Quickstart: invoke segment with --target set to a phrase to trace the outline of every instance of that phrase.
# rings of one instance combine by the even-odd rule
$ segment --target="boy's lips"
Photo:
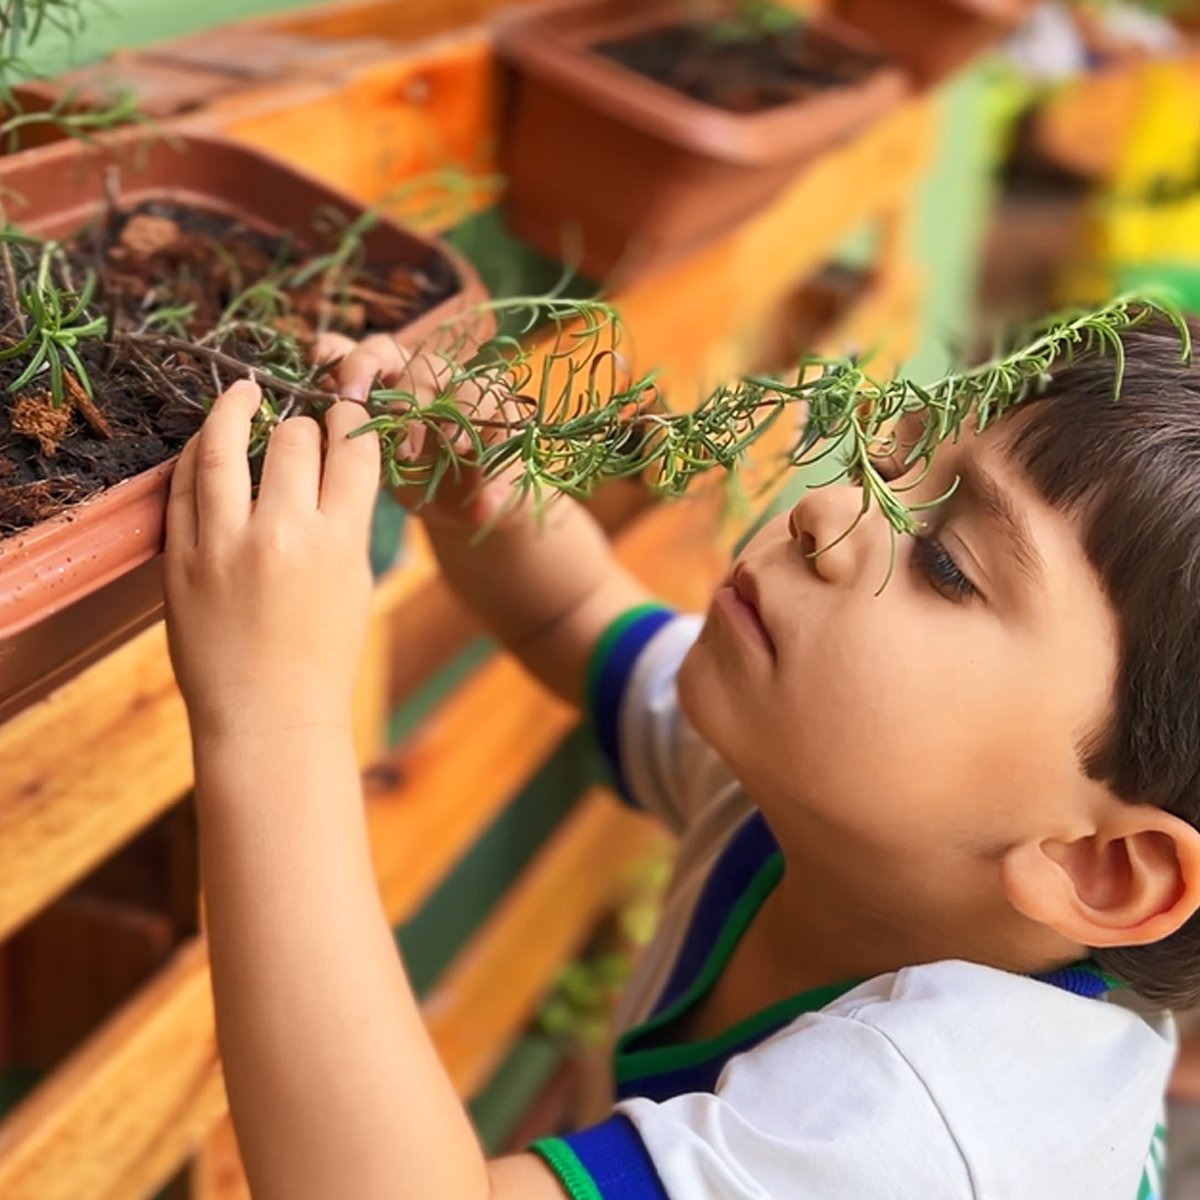
[[[776,648],[770,633],[761,615],[759,590],[754,578],[743,564],[739,563],[735,567],[728,581],[718,592],[715,598],[718,607],[749,635],[756,638],[771,657],[776,658]]]

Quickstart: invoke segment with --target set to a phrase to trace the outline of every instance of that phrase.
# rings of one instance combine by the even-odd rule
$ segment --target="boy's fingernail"
[[[366,398],[366,389],[362,383],[356,381],[347,385],[341,390],[341,394],[344,399],[360,403],[364,402]]]

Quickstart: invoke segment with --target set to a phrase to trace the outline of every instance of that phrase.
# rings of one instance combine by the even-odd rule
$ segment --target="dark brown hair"
[[[1044,396],[1023,403],[1007,450],[1048,503],[1080,521],[1084,549],[1117,613],[1120,634],[1119,667],[1113,706],[1108,723],[1080,749],[1088,775],[1109,785],[1117,796],[1130,802],[1155,805],[1200,828],[1200,364],[1181,361],[1181,334],[1168,321],[1156,319],[1123,335],[1128,362],[1120,399],[1113,400],[1117,366],[1111,356],[1090,355],[1054,370]],[[1155,944],[1096,951],[1097,962],[1146,997],[1171,1008],[1200,1003],[1200,918],[1197,914],[1173,935]],[[1191,323],[1193,339],[1200,348],[1200,323]]]

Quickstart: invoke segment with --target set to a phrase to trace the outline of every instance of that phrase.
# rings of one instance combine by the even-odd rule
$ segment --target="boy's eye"
[[[914,563],[934,588],[948,599],[959,603],[964,602],[977,594],[975,587],[961,571],[941,542],[932,537],[918,535],[914,540]]]

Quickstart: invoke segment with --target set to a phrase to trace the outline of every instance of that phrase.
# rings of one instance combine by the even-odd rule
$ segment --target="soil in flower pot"
[[[756,113],[782,105],[800,103],[828,91],[860,85],[885,64],[881,56],[850,45],[821,30],[803,25],[750,38],[724,39],[693,23],[642,32],[632,37],[595,47],[598,54],[705,104],[734,113]]]
[[[133,130],[108,137],[97,149],[64,143],[0,161],[0,181],[12,212],[33,235],[57,239],[63,250],[45,257],[42,241],[10,241],[11,279],[0,257],[0,662],[0,719],[152,619],[162,600],[154,560],[161,548],[165,499],[175,454],[203,417],[203,402],[255,366],[314,387],[303,344],[320,328],[356,335],[384,329],[412,346],[487,296],[472,269],[448,247],[384,220],[370,220],[358,202],[262,153],[210,135],[179,133],[166,142]],[[101,331],[72,341],[78,363],[63,349],[23,380],[38,350],[29,302],[46,287],[67,297],[59,323],[64,329],[101,321]],[[276,413],[302,396],[272,390]],[[66,312],[89,289],[92,293],[76,319]]]
[[[276,324],[310,344],[322,327],[358,338],[372,332],[397,329],[446,301],[458,288],[448,263],[437,277],[410,266],[354,271],[337,292],[327,290],[321,273],[305,274],[305,265],[335,249],[335,230],[306,246],[256,230],[240,220],[176,204],[151,201],[126,211],[114,210],[71,240],[53,273],[65,288],[90,276],[97,281],[91,311],[104,313],[117,337],[86,339],[77,348],[87,383],[70,363],[63,366],[61,396],[54,396],[48,367],[23,386],[16,386],[33,351],[0,362],[0,536],[16,533],[61,512],[65,507],[170,459],[196,428],[218,384],[238,374],[237,364],[260,362],[263,349],[257,317],[217,340],[219,359],[204,352],[233,304],[242,298],[249,309],[256,281],[292,276],[304,282],[283,287]],[[8,296],[0,304],[0,353],[18,346],[29,321],[17,315]],[[152,316],[164,310],[180,310],[169,333]]]
[[[508,18],[500,27],[499,48],[515,70],[513,123],[508,135],[509,224],[546,254],[569,255],[581,241],[580,265],[591,276],[607,280],[615,267],[627,275],[658,266],[729,229],[771,200],[810,159],[884,114],[907,90],[903,72],[884,61],[869,41],[822,17],[758,37],[720,37],[717,26],[696,24],[694,7],[680,0],[641,5],[629,0],[565,0]]]

